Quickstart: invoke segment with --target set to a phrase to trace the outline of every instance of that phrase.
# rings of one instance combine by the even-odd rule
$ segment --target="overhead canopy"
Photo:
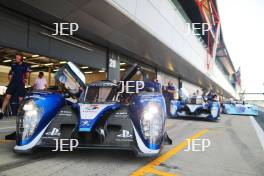
[[[12,9],[14,11],[36,20],[45,25],[54,28],[53,22],[62,22],[66,21],[71,22],[77,22],[81,28],[75,33],[75,37],[88,41],[87,40],[118,52],[165,72],[171,74],[202,87],[210,87],[222,90],[228,96],[232,95],[215,82],[204,73],[191,64],[185,59],[154,36],[148,32],[122,13],[105,1],[92,0],[88,1],[84,0],[77,1],[67,0],[47,0],[43,1],[27,0],[6,0],[0,2],[0,5],[6,8]]]

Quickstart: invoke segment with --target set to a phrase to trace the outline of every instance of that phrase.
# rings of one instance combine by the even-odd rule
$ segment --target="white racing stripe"
[[[145,145],[138,133],[135,127],[134,126],[133,124],[134,131],[136,136],[136,140],[139,148],[144,154],[155,154],[159,153],[160,150],[159,149],[157,150],[150,149],[146,146]]]
[[[251,121],[254,128],[258,137],[260,142],[263,149],[264,151],[264,132],[258,123],[259,122],[256,122],[255,118],[252,116],[250,116]]]
[[[6,127],[0,128],[0,130],[11,129],[15,129],[17,127],[15,126],[10,126]]]
[[[30,143],[29,143],[25,145],[20,146],[16,145],[14,148],[14,149],[19,151],[19,150],[21,151],[28,150],[34,147],[39,141],[42,136],[49,125],[50,123],[35,137]]]

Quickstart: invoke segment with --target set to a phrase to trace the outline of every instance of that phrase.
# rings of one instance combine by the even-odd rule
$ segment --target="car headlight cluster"
[[[170,105],[170,112],[172,116],[175,116],[177,111],[177,105],[172,103]]]
[[[149,141],[150,144],[156,144],[161,138],[162,134],[163,122],[164,118],[161,116],[163,116],[162,111],[158,105],[156,104],[151,104],[153,103],[149,104],[144,108],[146,110],[142,113],[141,122],[140,120],[141,126],[141,128],[144,138]]]
[[[211,109],[211,114],[213,118],[217,117],[218,115],[219,108],[217,107],[218,106],[213,103]]]
[[[24,139],[29,137],[32,136],[35,130],[36,129],[40,119],[41,115],[41,110],[38,108],[33,100],[31,100],[26,103],[25,103],[23,107],[24,113],[23,120],[22,118],[23,129],[22,138]]]

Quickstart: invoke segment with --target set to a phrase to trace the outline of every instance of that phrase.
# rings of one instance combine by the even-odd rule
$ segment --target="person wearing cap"
[[[29,69],[28,65],[23,62],[23,59],[21,55],[16,55],[15,58],[15,62],[16,63],[12,64],[10,72],[8,76],[9,76],[9,84],[7,88],[5,97],[2,104],[2,109],[0,109],[0,118],[3,118],[6,108],[9,103],[12,96],[16,94],[18,96],[19,102],[20,103],[21,103],[24,97],[26,92],[25,89],[25,85],[27,77],[28,77]]]

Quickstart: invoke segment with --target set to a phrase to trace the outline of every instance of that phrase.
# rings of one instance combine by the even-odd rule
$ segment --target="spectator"
[[[35,80],[34,87],[35,90],[46,90],[47,88],[47,81],[45,77],[44,78],[44,73],[43,72],[39,72],[38,78]]]
[[[21,55],[16,55],[15,59],[15,63],[11,66],[11,70],[9,76],[9,83],[4,100],[3,101],[2,108],[0,111],[0,118],[3,118],[6,108],[10,101],[12,95],[17,94],[19,102],[19,104],[21,103],[25,95],[25,84],[28,76],[29,70],[29,69],[28,65],[23,62],[23,59]]]
[[[162,93],[162,87],[157,78],[154,78],[153,81],[154,84],[155,82],[154,86],[155,84],[154,88],[155,86],[155,91],[158,92]]]

